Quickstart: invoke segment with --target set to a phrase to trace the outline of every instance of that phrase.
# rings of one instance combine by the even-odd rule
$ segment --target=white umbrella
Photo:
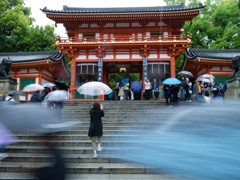
[[[53,83],[52,83],[46,83],[42,86],[45,87],[53,87],[57,85]]]
[[[185,77],[185,76],[188,77],[193,77],[192,73],[188,71],[180,71],[178,74]]]
[[[106,95],[112,92],[112,89],[107,85],[101,82],[93,81],[91,82],[89,82],[84,84],[77,89],[77,90],[80,94],[93,96],[102,95]]]
[[[42,85],[36,84],[32,84],[25,86],[23,90],[22,91],[26,92],[31,91],[44,90],[44,87]]]
[[[53,91],[47,94],[45,98],[44,99],[44,100],[49,101],[59,102],[60,101],[68,100],[68,97],[71,97],[71,94],[64,90],[57,90]]]

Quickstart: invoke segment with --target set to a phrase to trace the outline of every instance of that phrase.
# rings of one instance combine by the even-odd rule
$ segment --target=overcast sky
[[[128,7],[155,6],[163,6],[166,4],[161,0],[25,0],[25,6],[30,7],[31,9],[32,15],[35,19],[34,25],[38,25],[43,26],[48,24],[51,25],[55,25],[54,21],[50,20],[46,16],[40,9],[44,8],[46,5],[48,9],[61,10],[62,10],[64,4],[70,7]],[[66,37],[65,30],[65,29],[62,25],[58,24],[56,29],[55,27],[55,33],[60,35],[62,37]]]

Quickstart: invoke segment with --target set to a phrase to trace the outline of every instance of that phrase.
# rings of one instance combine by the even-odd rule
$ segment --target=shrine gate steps
[[[100,102],[104,105],[105,116],[103,119],[103,126],[104,134],[102,142],[103,150],[102,152],[98,153],[98,158],[93,158],[93,155],[90,138],[87,136],[89,124],[89,110],[94,102],[65,102],[62,112],[62,118],[66,120],[75,120],[81,122],[81,123],[75,130],[59,133],[58,136],[59,145],[64,155],[66,161],[67,171],[67,180],[76,180],[80,179],[87,180],[98,180],[133,179],[137,180],[142,179],[146,180],[151,179],[177,179],[174,176],[165,174],[158,174],[154,171],[142,165],[125,162],[118,159],[112,158],[111,154],[113,153],[121,155],[121,152],[129,149],[133,146],[128,137],[135,136],[134,130],[146,131],[154,127],[155,123],[147,120],[156,117],[156,112],[150,110],[166,109],[165,103],[161,101],[128,101],[124,102],[116,101],[106,101]],[[31,173],[23,169],[43,166],[52,161],[52,159],[48,154],[43,153],[48,151],[45,147],[40,145],[43,141],[43,139],[36,135],[26,133],[18,134],[20,142],[15,144],[10,145],[6,148],[6,152],[10,155],[0,163],[0,180],[33,180]],[[113,145],[117,143],[124,145],[120,148],[117,148]],[[160,115],[164,121],[166,115],[163,111]],[[114,137],[120,137],[120,140],[113,140]],[[136,116],[140,113],[141,117]]]

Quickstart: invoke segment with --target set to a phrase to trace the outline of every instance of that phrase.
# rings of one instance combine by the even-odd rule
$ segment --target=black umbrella
[[[40,105],[35,104],[31,103],[25,104],[12,104],[4,102],[0,102],[0,122],[13,131],[22,131],[26,132],[27,131],[37,133],[51,133],[63,131],[67,130],[72,129],[72,127],[76,125],[76,123],[71,121],[64,121],[59,117],[59,113],[52,111],[48,109],[44,108]]]
[[[5,94],[12,95],[20,96],[24,96],[27,94],[14,90],[10,91],[6,91]]]
[[[66,92],[69,88],[69,86],[68,86],[63,82],[59,80],[55,80],[54,82],[59,90],[66,90]]]

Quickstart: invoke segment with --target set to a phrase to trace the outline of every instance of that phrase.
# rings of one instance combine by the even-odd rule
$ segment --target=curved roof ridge
[[[159,6],[139,7],[111,7],[101,8],[95,7],[97,8],[87,7],[73,7],[63,6],[63,9],[61,10],[52,10],[45,7],[42,9],[40,9],[44,12],[61,13],[129,13],[148,12],[171,12],[189,10],[200,9],[205,7],[206,6],[201,4],[200,2],[198,6],[186,7],[184,3],[182,3],[178,5]]]
[[[15,63],[27,63],[43,61],[49,60],[54,61],[59,61],[63,59],[63,54],[61,51],[57,50],[52,50],[54,51],[45,51],[27,52],[12,52],[0,53],[0,63],[4,58],[8,58],[9,57]]]
[[[53,50],[49,51],[40,51],[26,52],[0,52],[0,56],[9,55],[9,56],[22,55],[26,55],[41,54],[49,54],[58,53],[62,53],[58,50]]]
[[[233,60],[231,59],[235,56],[240,56],[240,49],[202,49],[188,48],[186,52],[184,54],[187,59],[192,60],[196,60],[196,58],[202,58],[216,60]]]

